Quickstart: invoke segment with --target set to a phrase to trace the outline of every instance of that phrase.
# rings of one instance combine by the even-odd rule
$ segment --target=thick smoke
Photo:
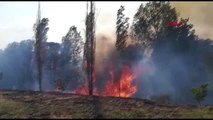
[[[149,68],[147,72],[142,72],[134,81],[134,83],[137,87],[137,92],[131,97],[138,98],[147,98],[149,99],[153,96],[158,96],[169,95],[174,103],[187,103],[192,104],[196,102],[193,99],[190,92],[191,87],[197,86],[201,84],[206,82],[206,70],[200,61],[196,62],[197,58],[190,53],[177,55],[172,52],[172,47],[168,48],[167,52],[159,51],[154,61],[153,57],[148,57],[142,53],[144,53],[144,49],[137,45],[130,45],[125,49],[123,53],[118,52],[115,48],[115,38],[108,36],[103,35],[105,34],[101,34],[96,37],[97,41],[96,48],[96,82],[95,86],[101,91],[106,83],[110,79],[109,70],[112,65],[115,71],[115,80],[119,80],[121,74],[121,70],[123,65],[129,65],[133,69],[139,66],[143,68]],[[14,89],[35,90],[36,86],[35,71],[35,63],[33,53],[33,40],[28,40],[17,43],[13,43],[9,45],[5,50],[0,52],[0,58],[2,62],[0,69],[3,74],[0,86],[1,88],[10,89]],[[79,83],[79,78],[74,77],[76,74],[72,71],[80,65],[75,66],[71,66],[67,64],[66,67],[61,70],[60,65],[60,43],[47,43],[48,53],[46,57],[46,62],[44,66],[44,78],[43,83],[44,90],[54,90],[55,82],[59,79],[63,78],[67,78],[68,81],[66,89],[70,91],[85,83]],[[212,104],[212,98],[211,94],[204,103]],[[84,75],[83,71],[78,71],[79,75]],[[168,61],[164,58],[169,58]]]
[[[97,76],[96,77],[96,88],[97,86],[99,90],[102,90],[104,86],[106,83],[106,81],[110,79],[109,76],[109,65],[113,63],[114,60],[116,60],[117,54],[113,52],[115,52],[115,48],[114,43],[115,45],[114,39],[112,36],[111,38],[103,34],[98,34],[96,40],[97,38],[96,46],[95,63],[95,71]]]
[[[2,77],[0,81],[0,88],[2,89],[6,89],[29,90],[37,90],[38,86],[37,74],[36,67],[35,54],[33,50],[34,43],[33,40],[24,40],[19,43],[15,42],[14,42],[10,44],[6,47],[6,49],[0,51],[0,62],[1,60],[0,68],[0,72],[2,75]],[[43,77],[42,86],[44,91],[52,91],[55,89],[56,83],[58,80],[62,80],[66,82],[65,89],[71,89],[77,86],[78,85],[82,78],[78,76],[84,75],[83,74],[82,69],[78,69],[81,68],[81,63],[73,65],[68,63],[65,64],[67,65],[61,66],[62,57],[60,55],[61,48],[61,44],[52,42],[47,42],[46,46],[47,50],[47,54],[45,57],[45,61],[43,69]]]
[[[33,68],[32,61],[32,53],[33,41],[31,40],[25,40],[19,43],[15,42],[9,44],[6,49],[1,52],[0,58],[1,64],[0,71],[2,74],[2,78],[0,81],[0,88],[7,89],[13,89],[30,90],[34,90],[35,86],[34,86],[36,82],[34,81],[33,80],[33,75],[32,66]]]
[[[192,104],[196,102],[191,96],[190,89],[195,86],[205,83],[207,79],[206,70],[203,64],[198,56],[192,53],[176,54],[172,51],[174,49],[173,46],[162,49],[162,51],[154,51],[155,53],[154,57],[145,55],[141,46],[128,44],[130,45],[122,52],[117,51],[115,47],[115,35],[111,30],[102,32],[96,35],[97,44],[96,45],[95,63],[96,79],[95,85],[100,92],[106,83],[110,78],[109,70],[112,66],[115,71],[115,80],[120,80],[122,65],[129,65],[133,69],[139,66],[143,68],[148,68],[147,72],[142,72],[134,81],[134,83],[137,87],[137,92],[131,97],[140,98],[147,98],[149,99],[155,96],[169,95],[174,103],[188,103]],[[4,51],[0,51],[0,61],[3,61],[0,65],[0,70],[3,74],[2,79],[0,82],[0,88],[34,90],[36,81],[35,77],[35,59],[33,53],[33,42],[30,40],[19,43],[11,43]],[[74,66],[70,64],[65,64],[62,68],[59,61],[63,58],[60,57],[61,47],[60,43],[47,43],[48,53],[46,57],[44,68],[44,76],[42,85],[45,90],[54,90],[55,82],[60,79],[67,81],[66,90],[72,90],[80,86],[85,84],[85,79],[84,79],[75,75],[83,76],[85,75],[82,69],[78,69],[82,65],[78,64]],[[212,13],[206,14],[202,14],[213,11],[212,3],[203,3],[198,5],[198,3],[172,3],[181,14],[181,16],[190,18],[190,22],[195,25],[195,29],[200,37],[205,38],[213,38],[213,34],[211,29],[212,19],[213,21]],[[206,103],[212,104],[212,99],[213,95],[210,95],[205,102]],[[208,55],[202,47],[200,54],[202,55],[202,52]],[[198,46],[194,46],[194,48],[200,47],[201,43],[199,43]],[[83,82],[79,82],[81,78]],[[128,41],[131,41],[130,37]],[[211,48],[213,46],[207,46]],[[208,78],[212,80],[212,77]],[[158,50],[161,50],[159,47]]]
[[[120,80],[121,76],[121,72],[124,66],[127,65],[130,67],[134,70],[134,66],[140,65],[140,61],[143,57],[143,51],[144,51],[140,46],[136,45],[129,45],[125,50],[121,52],[116,50],[115,45],[115,38],[106,36],[106,35],[101,34],[97,36],[96,53],[96,86],[99,90],[103,90],[104,86],[105,86],[107,81],[110,80],[110,69],[113,69],[115,73],[114,83],[115,82],[119,83],[117,82]],[[138,83],[134,83],[132,84],[136,84]],[[136,97],[138,97],[137,94]]]

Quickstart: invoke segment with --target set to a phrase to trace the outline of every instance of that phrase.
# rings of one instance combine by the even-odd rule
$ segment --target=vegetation
[[[1,119],[6,118],[27,118],[29,117],[25,115],[29,114],[31,109],[29,108],[31,107],[25,106],[27,105],[21,103],[15,102],[11,100],[6,99],[1,96],[0,99],[0,117]]]
[[[117,16],[116,29],[116,36],[117,34],[116,41],[116,45],[115,45],[118,51],[119,49],[119,51],[125,48],[127,43],[125,42],[127,42],[128,32],[129,24],[128,22],[129,18],[124,16],[123,11],[125,10],[124,6],[120,6],[120,8],[117,12]]]
[[[196,99],[200,105],[201,101],[203,101],[207,95],[208,88],[207,90],[208,84],[204,84],[206,85],[200,85],[202,86],[192,88],[192,92],[194,99]]]
[[[77,95],[54,93],[25,92],[13,91],[1,91],[0,93],[2,97],[0,99],[0,118],[130,118],[190,118],[213,118],[213,108],[210,106],[204,106],[200,107],[200,111],[196,106],[178,106],[160,105],[152,103],[148,103],[143,100],[126,98],[103,97],[91,96]],[[202,116],[199,115],[202,114]]]
[[[47,37],[46,35],[49,29],[48,24],[49,21],[48,18],[43,18],[41,21],[40,18],[38,18],[38,20],[36,24],[35,25],[34,32],[35,30],[35,52],[37,65],[38,73],[39,89],[41,92],[42,88],[42,82],[43,66],[45,58],[46,52],[47,52],[46,49],[46,45]]]
[[[116,41],[115,45],[119,54],[121,57],[117,57],[116,64],[134,64],[143,62],[144,58],[148,58],[150,62],[155,68],[154,74],[144,77],[142,81],[150,81],[149,83],[145,84],[147,89],[158,94],[162,94],[168,91],[172,91],[173,96],[179,101],[183,103],[190,103],[191,97],[190,88],[194,87],[195,85],[209,81],[211,83],[213,75],[213,49],[212,40],[209,39],[205,40],[200,38],[196,35],[192,25],[189,21],[189,18],[185,19],[179,17],[175,8],[172,8],[169,2],[157,2],[153,1],[146,4],[141,4],[134,16],[132,26],[129,26],[128,20],[124,13],[125,7],[121,6],[117,11],[116,32]],[[37,22],[34,28],[36,41],[28,40],[24,40],[20,42],[14,42],[9,44],[4,50],[0,50],[0,71],[4,74],[0,82],[0,88],[30,90],[31,89],[35,90],[36,79],[39,78],[39,87],[41,91],[41,83],[44,83],[44,86],[48,86],[47,90],[52,90],[55,88],[59,88],[63,90],[70,90],[83,83],[78,82],[86,80],[83,70],[81,69],[84,58],[81,56],[82,51],[88,51],[84,54],[94,53],[94,47],[91,52],[87,49],[91,44],[87,41],[84,45],[82,37],[76,26],[71,26],[69,30],[62,39],[62,43],[47,42],[48,22],[50,21],[46,18],[40,19],[40,15],[39,13]],[[87,16],[87,31],[86,33],[88,38],[94,39],[94,36],[89,34],[91,31],[94,32],[93,26],[94,22],[94,7],[92,10]],[[206,92],[203,88],[195,88],[193,91],[194,96],[198,101],[202,101],[205,96]],[[183,23],[178,26],[168,26],[168,22],[177,22],[175,21]],[[131,36],[131,44],[127,45],[127,36]],[[91,56],[87,56],[87,60],[95,61]],[[143,83],[137,85],[138,88],[144,88]],[[90,80],[90,91],[92,91],[92,83]],[[88,69],[88,74],[95,70]],[[212,94],[209,94],[209,99],[213,98]],[[128,33],[128,28],[131,28],[129,34]],[[212,89],[207,92],[213,92]],[[160,97],[155,99],[164,99]],[[45,81],[41,80],[45,77]],[[0,73],[0,79],[2,75]],[[136,93],[137,95],[141,93]]]

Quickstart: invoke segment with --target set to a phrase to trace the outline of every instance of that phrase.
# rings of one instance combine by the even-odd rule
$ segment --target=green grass
[[[28,113],[29,115],[30,109],[30,108],[25,105],[21,104],[22,103],[18,103],[5,99],[4,100],[1,96],[0,98],[0,118],[27,118]]]
[[[180,116],[182,118],[213,118],[213,110],[209,110],[208,108],[198,108],[194,109],[183,109],[178,111],[178,116]]]

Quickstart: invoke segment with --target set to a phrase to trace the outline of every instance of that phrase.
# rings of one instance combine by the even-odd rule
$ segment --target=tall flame
[[[99,92],[98,93],[97,88],[94,88],[94,95],[103,96],[110,96],[119,97],[119,88],[120,87],[120,93],[120,97],[130,97],[136,93],[137,91],[137,87],[134,83],[134,79],[136,79],[141,73],[145,71],[146,72],[150,69],[139,66],[135,68],[134,69],[134,70],[129,67],[131,66],[125,65],[123,66],[121,72],[121,76],[119,80],[118,82],[118,80],[115,80],[115,70],[113,66],[111,64],[109,67],[109,72],[110,78],[106,83],[104,87],[103,91]],[[70,93],[74,93],[88,95],[88,83],[86,83],[85,86],[77,88]],[[95,71],[94,73],[94,79],[95,77]],[[95,81],[93,81],[93,84],[95,84]],[[119,83],[120,80],[120,86],[119,87]]]
[[[88,80],[85,85],[76,89],[70,92],[72,93],[79,94],[88,95],[89,93],[88,84]],[[93,80],[93,84],[95,84],[95,79],[96,81],[95,77],[96,75],[96,71],[95,69],[92,75],[94,82]],[[93,91],[94,95],[98,95],[97,89],[95,87]],[[87,61],[84,61],[83,66],[85,68],[87,68]]]
[[[120,97],[129,97],[133,95],[136,91],[136,85],[133,84],[134,77],[133,73],[132,75],[130,69],[126,64],[122,69],[122,71],[120,81]],[[115,82],[114,71],[113,69],[110,69],[110,80],[106,82],[105,88],[101,95],[108,96],[115,96],[115,97],[119,96],[119,83],[117,82]]]

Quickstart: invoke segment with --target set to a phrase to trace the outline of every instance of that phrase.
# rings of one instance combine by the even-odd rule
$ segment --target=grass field
[[[126,98],[104,97],[79,95],[68,94],[56,93],[40,92],[24,91],[7,91],[3,90],[5,91],[0,91],[0,118],[213,118],[213,106],[194,106],[188,105],[182,106],[160,105],[147,100],[136,99]]]

